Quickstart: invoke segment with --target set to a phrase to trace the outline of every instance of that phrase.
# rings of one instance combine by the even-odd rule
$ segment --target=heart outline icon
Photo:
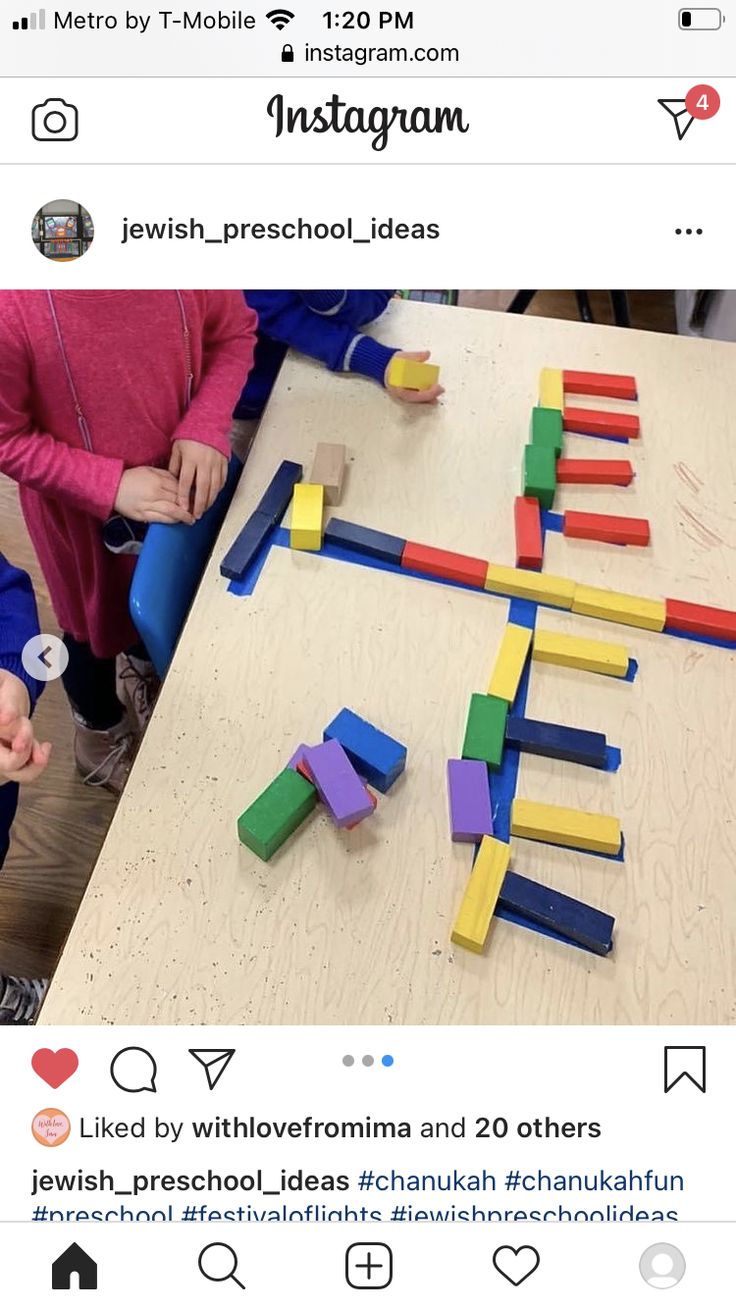
[[[509,1245],[497,1247],[493,1255],[493,1265],[497,1272],[513,1285],[518,1286],[536,1271],[540,1263],[540,1256],[538,1251],[530,1245],[525,1245],[515,1248]],[[505,1252],[509,1252],[514,1260],[527,1252],[534,1257],[533,1265],[517,1279],[500,1265],[497,1258]]]
[[[34,1072],[52,1088],[57,1089],[77,1071],[79,1060],[75,1052],[68,1048],[62,1048],[56,1051],[45,1048],[35,1051],[32,1057],[31,1064]]]

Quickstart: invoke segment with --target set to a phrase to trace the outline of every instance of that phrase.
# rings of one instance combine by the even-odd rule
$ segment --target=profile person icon
[[[642,1278],[654,1289],[669,1289],[677,1285],[684,1275],[686,1266],[684,1257],[679,1249],[666,1243],[659,1243],[647,1248],[640,1258],[639,1268]]]

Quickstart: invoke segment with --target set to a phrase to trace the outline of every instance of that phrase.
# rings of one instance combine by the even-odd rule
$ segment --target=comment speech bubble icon
[[[111,1062],[110,1073],[112,1080],[119,1089],[127,1093],[153,1092],[157,1090],[155,1082],[157,1071],[156,1062],[150,1052],[141,1047],[131,1046],[118,1051]]]

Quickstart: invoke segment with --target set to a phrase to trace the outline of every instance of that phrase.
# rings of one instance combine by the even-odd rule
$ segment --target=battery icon
[[[680,9],[679,14],[679,27],[683,30],[696,30],[700,31],[709,30],[719,30],[724,20],[720,8],[706,7]]]

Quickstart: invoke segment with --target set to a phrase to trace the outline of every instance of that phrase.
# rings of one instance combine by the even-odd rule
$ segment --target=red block
[[[543,557],[543,543],[539,502],[536,498],[519,496],[515,500],[516,567],[541,570]]]
[[[667,598],[665,630],[679,631],[691,634],[736,641],[736,612],[709,606],[704,606]]]
[[[629,485],[633,479],[634,471],[630,461],[580,460],[560,458],[557,462],[556,471],[557,483],[566,484]]]
[[[563,388],[566,393],[593,395],[624,400],[637,400],[637,381],[633,376],[601,373],[563,370]]]
[[[488,566],[487,561],[407,541],[401,559],[402,567],[478,587],[484,588]]]
[[[568,511],[563,514],[563,534],[567,537],[600,541],[609,543],[645,546],[650,542],[650,528],[648,520],[610,515],[605,515]]]
[[[627,439],[637,438],[640,434],[640,422],[637,415],[624,413],[615,413],[573,408],[566,408],[563,412],[563,425],[566,432],[617,437]]]

